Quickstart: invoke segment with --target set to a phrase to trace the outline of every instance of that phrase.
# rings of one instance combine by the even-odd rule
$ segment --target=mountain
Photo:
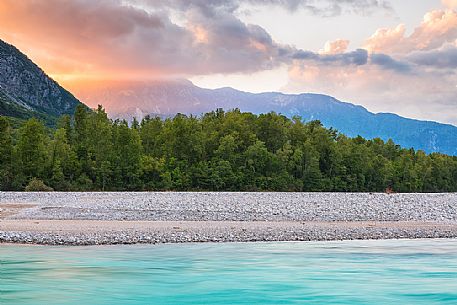
[[[0,115],[22,119],[26,119],[33,116],[41,118],[46,121],[47,124],[52,125],[57,117],[63,114],[73,114],[76,107],[80,102],[69,92],[62,87],[48,76],[24,54],[20,52],[17,48],[0,40]]]
[[[146,82],[92,82],[75,88],[75,93],[90,106],[104,105],[111,117],[130,120],[134,117],[140,119],[148,114],[166,116],[170,116],[177,113],[194,114],[198,115],[218,108],[229,109],[237,108],[258,114],[273,111],[289,116],[300,115],[305,121],[318,119],[327,127],[332,127],[351,137],[359,135],[369,139],[379,137],[385,140],[392,139],[403,147],[411,147],[429,152],[439,152],[457,156],[457,127],[434,122],[409,119],[390,113],[372,113],[363,107],[340,101],[332,97],[318,94],[285,94],[277,92],[270,92],[255,94],[236,90],[232,88],[206,89],[198,87],[186,80],[158,80]],[[63,114],[73,114],[76,106],[80,104],[79,100],[44,73],[41,69],[15,47],[0,40],[0,115],[21,119],[26,119],[33,116],[41,118],[49,125],[54,125],[57,117]]]
[[[87,104],[94,107],[98,104],[104,105],[111,117],[129,119],[135,117],[140,119],[147,114],[169,116],[177,113],[194,114],[200,114],[220,108],[227,109],[238,108],[242,111],[248,111],[258,114],[273,111],[289,116],[300,115],[305,121],[318,119],[327,127],[333,127],[342,133],[352,137],[359,135],[368,139],[379,137],[385,140],[392,139],[403,147],[423,150],[428,153],[435,152],[457,155],[457,127],[451,125],[405,118],[392,113],[372,113],[363,107],[340,101],[332,97],[318,94],[286,94],[275,92],[269,92],[256,94],[240,91],[230,88],[223,88],[211,90],[198,87],[186,80],[166,80],[162,81],[138,82],[117,82],[93,84],[89,86],[80,86],[81,89],[75,91],[76,95]]]

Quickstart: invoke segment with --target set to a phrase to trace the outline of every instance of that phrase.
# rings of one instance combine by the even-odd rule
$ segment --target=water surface
[[[457,240],[392,240],[388,241],[346,241],[342,242],[193,244],[75,247],[14,246],[0,245],[0,304],[47,304],[231,304],[393,304],[457,304]]]

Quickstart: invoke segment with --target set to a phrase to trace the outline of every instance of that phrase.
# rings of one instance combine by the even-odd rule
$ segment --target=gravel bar
[[[0,192],[0,242],[60,245],[81,245],[186,242],[300,241],[319,240],[413,238],[457,238],[457,194],[393,194],[371,193],[249,193],[179,192],[64,193],[26,193]]]

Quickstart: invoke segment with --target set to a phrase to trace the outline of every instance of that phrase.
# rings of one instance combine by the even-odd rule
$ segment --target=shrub
[[[36,178],[32,178],[28,184],[25,189],[26,192],[49,192],[54,191],[53,188],[52,188],[48,186],[41,180]]]

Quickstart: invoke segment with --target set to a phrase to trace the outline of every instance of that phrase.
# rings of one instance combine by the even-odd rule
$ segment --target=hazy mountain
[[[199,114],[220,108],[229,109],[238,108],[243,111],[249,111],[255,113],[262,113],[273,111],[289,116],[299,115],[305,120],[319,119],[326,127],[332,127],[349,136],[355,136],[360,135],[366,138],[380,137],[386,141],[390,138],[404,147],[412,147],[430,152],[440,152],[457,156],[457,127],[450,125],[404,118],[394,114],[386,113],[375,114],[368,111],[363,107],[340,101],[330,96],[315,94],[284,94],[276,92],[271,92],[255,94],[240,91],[230,88],[224,88],[212,90],[198,87],[185,80],[177,81],[161,81],[100,84],[78,91],[79,98],[92,106],[99,104],[104,105],[111,117],[130,119],[135,116],[140,119],[147,114],[158,114],[166,116],[178,113]]]
[[[68,113],[72,114],[75,108],[80,102],[70,93],[49,77],[35,64],[25,55],[16,48],[0,40],[0,115],[9,116],[24,119],[33,116],[41,117],[51,124],[57,116]]]

